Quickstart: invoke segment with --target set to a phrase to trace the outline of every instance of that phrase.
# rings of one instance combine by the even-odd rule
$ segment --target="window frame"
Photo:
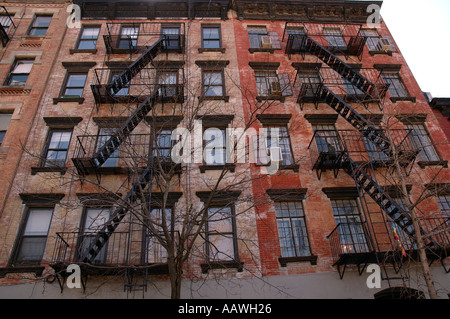
[[[415,101],[415,98],[411,96],[407,88],[399,71],[382,71],[381,76],[384,82],[389,85],[388,90],[389,95],[392,102],[403,101],[408,100]]]
[[[424,122],[411,122],[407,121],[409,122],[403,123],[406,130],[409,131],[407,135],[409,140],[413,147],[420,150],[417,156],[418,161],[419,165],[434,164],[441,164],[443,160],[438,150],[435,145],[426,125]],[[436,158],[430,160],[430,156],[425,152],[425,147],[430,147]],[[411,126],[420,126],[419,130],[423,133],[419,135],[415,134],[410,134],[416,131],[416,128],[411,128]],[[425,146],[422,141],[422,137],[424,137],[428,140],[429,144]],[[412,140],[412,138],[419,139],[420,147],[416,147],[416,141]],[[423,152],[425,154],[426,160],[420,160],[420,156]]]
[[[4,83],[5,86],[18,87],[22,87],[26,86],[29,76],[31,73],[33,66],[34,66],[35,58],[16,58],[9,71]],[[30,63],[24,63],[27,64],[31,64],[31,67],[29,73],[14,73],[15,68],[17,67],[19,63],[23,63],[24,62],[32,62]],[[25,82],[17,82],[20,84],[13,84],[11,83],[13,75],[27,75]]]
[[[201,97],[201,99],[206,100],[225,99],[227,95],[226,94],[225,82],[224,69],[222,68],[218,69],[206,68],[202,70],[201,74],[202,78]],[[220,74],[220,78],[221,82],[220,84],[208,84],[208,86],[206,90],[205,89],[206,85],[205,81],[206,77],[207,74],[211,74],[213,73]],[[222,95],[208,95],[207,92],[210,87],[221,87],[222,89]]]
[[[219,24],[202,24],[201,27],[201,51],[220,51],[223,49],[222,38],[222,34],[221,25]],[[204,34],[204,30],[206,30],[207,29],[217,29],[218,31],[218,38],[209,39],[205,39]],[[218,47],[205,47],[205,41],[218,41]]]
[[[75,48],[74,50],[82,52],[83,51],[96,51],[97,42],[100,35],[101,29],[101,25],[83,25],[76,43]],[[95,39],[83,39],[83,34],[86,29],[98,29],[98,33],[96,38]],[[80,48],[80,44],[84,42],[92,42],[90,41],[94,42],[94,44],[93,48]]]
[[[303,257],[312,256],[311,249],[311,245],[309,237],[308,229],[302,200],[284,200],[280,201],[274,201],[275,211],[275,216],[277,224],[279,242],[280,244],[281,258],[296,258]],[[283,256],[283,249],[281,244],[282,240],[279,221],[283,219],[287,219],[289,224],[289,233],[286,240],[290,240],[293,246],[288,248],[292,248],[295,255]],[[305,232],[306,236],[302,236],[302,239],[296,237],[295,227],[292,221],[294,219],[298,219],[303,221],[303,225],[298,225],[303,229],[301,230]],[[287,216],[279,216],[277,209],[277,205],[282,205],[287,204],[289,215]],[[306,254],[299,253],[296,243],[298,241],[304,241],[305,237],[307,245],[304,249],[308,249]],[[300,208],[300,216],[291,216],[289,208],[291,204],[297,205],[295,208]]]
[[[205,223],[205,255],[208,263],[218,263],[235,262],[239,260],[238,246],[236,233],[237,233],[236,219],[235,210],[235,203],[225,205],[211,204],[207,209],[207,220]],[[211,243],[210,236],[224,237],[228,235],[232,235],[231,240],[233,252],[233,256],[227,259],[219,259],[211,258],[211,250],[210,245]],[[218,209],[220,210],[225,208],[230,208],[230,213],[229,211],[230,216],[226,218],[230,220],[231,231],[223,232],[217,232],[217,234],[211,235],[210,232],[210,209]],[[226,220],[223,217],[221,220]],[[218,254],[221,252],[217,250]]]
[[[71,140],[72,140],[73,130],[72,128],[61,129],[59,128],[50,128],[46,139],[46,144],[40,165],[40,167],[51,168],[64,168],[66,163],[69,152]],[[48,161],[52,161],[47,158],[49,151],[53,150],[53,149],[50,148],[51,141],[54,133],[66,133],[70,131],[70,135],[67,147],[65,150],[66,151],[66,155],[64,161],[61,165],[47,165]],[[60,149],[56,148],[55,151],[59,152],[65,149]]]
[[[37,266],[41,265],[45,252],[54,212],[54,205],[37,205],[31,204],[26,206],[25,213],[20,226],[20,230],[16,239],[15,243],[15,247],[11,256],[11,260],[9,262],[10,266],[16,267]],[[48,224],[48,228],[45,235],[27,235],[25,234],[28,223],[30,219],[31,212],[35,210],[46,210],[51,211],[49,220]],[[42,254],[39,259],[31,260],[27,261],[19,260],[19,256],[22,251],[24,243],[24,238],[45,238],[42,244]]]
[[[26,36],[39,37],[45,37],[50,26],[51,22],[53,19],[53,14],[36,14],[33,19],[26,34],[28,35]],[[46,27],[43,27],[35,26],[36,20],[41,17],[48,17],[51,19]],[[35,30],[42,30],[45,29],[45,34],[38,35],[32,34],[31,33]]]
[[[285,130],[286,136],[282,136],[280,133],[278,144],[274,147],[279,147],[283,158],[282,162],[280,164],[280,169],[292,167],[296,165],[295,162],[290,134],[288,124],[283,124],[264,124],[263,126],[267,152],[269,160],[268,163],[270,163],[271,151],[270,151],[272,144],[272,140],[269,144],[269,139],[271,135],[272,128]],[[287,143],[282,145],[288,146],[289,153],[283,153],[283,149],[280,143],[281,138],[287,139]],[[290,154],[290,163],[285,163],[285,154]],[[286,150],[285,146],[284,150]]]
[[[121,46],[123,42],[130,44],[130,40],[131,42],[131,49],[137,48],[140,30],[140,24],[134,25],[136,24],[129,24],[125,23],[120,26],[120,30],[119,37],[117,41],[117,49],[120,50],[126,50],[130,49],[130,46],[123,47]],[[125,34],[123,33],[124,29],[128,29],[126,28],[133,29],[134,29],[135,32],[137,28],[137,33]]]
[[[59,99],[74,99],[76,100],[83,99],[83,95],[85,90],[88,74],[90,72],[86,71],[88,70],[84,71],[67,70],[66,75],[60,94]],[[68,87],[68,84],[71,76],[73,76],[74,75],[85,75],[85,78],[83,87],[79,86],[73,87]],[[72,95],[66,95],[65,93],[68,88],[82,89],[81,95],[76,95],[78,96]]]

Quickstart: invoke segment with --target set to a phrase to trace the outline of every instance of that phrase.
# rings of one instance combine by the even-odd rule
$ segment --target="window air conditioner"
[[[261,39],[261,48],[266,48],[271,49],[272,47],[271,40],[269,36],[262,36]]]
[[[281,90],[281,86],[280,82],[270,82],[270,94],[273,96],[277,96],[281,95],[282,91]]]
[[[270,158],[271,162],[282,162],[283,160],[283,156],[280,147],[271,147],[270,150]]]
[[[390,39],[384,38],[380,38],[378,42],[378,43],[377,47],[379,51],[388,52],[390,52],[392,48],[391,44],[389,40]]]

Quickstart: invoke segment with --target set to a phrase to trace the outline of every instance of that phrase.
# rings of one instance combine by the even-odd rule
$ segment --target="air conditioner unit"
[[[273,96],[278,96],[282,94],[281,86],[280,82],[270,82],[270,94]]]
[[[283,160],[283,156],[280,147],[271,147],[270,150],[270,158],[271,162],[282,162]]]
[[[271,49],[272,47],[271,40],[269,36],[262,36],[261,39],[261,48],[266,48]]]
[[[390,52],[392,49],[392,47],[389,39],[385,38],[380,38],[378,42],[378,43],[377,47],[379,51],[388,52]]]

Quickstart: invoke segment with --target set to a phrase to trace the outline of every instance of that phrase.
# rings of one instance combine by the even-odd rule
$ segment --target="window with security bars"
[[[118,49],[127,49],[136,47],[137,45],[139,30],[139,26],[122,26],[120,34],[120,36],[118,44]]]
[[[305,41],[304,35],[305,37],[305,31],[304,27],[287,27],[286,32],[288,36],[288,42],[289,40],[291,46],[291,50],[300,50],[302,47],[304,39]]]
[[[357,203],[356,199],[336,199],[331,201],[332,205],[334,218],[336,223],[340,242],[341,252],[345,254],[352,253],[364,253],[369,251],[366,235]]]
[[[156,134],[155,139],[153,142],[153,156],[159,159],[160,162],[171,162],[171,152],[174,142],[171,137],[172,135],[172,130],[166,129],[160,129]]]
[[[382,77],[386,85],[389,85],[388,90],[391,97],[392,98],[403,98],[408,97],[410,96],[400,76],[400,74],[396,73],[382,73]]]
[[[415,149],[420,151],[417,157],[419,161],[424,162],[436,162],[440,161],[440,156],[439,156],[435,147],[425,127],[422,123],[416,123],[412,124],[405,124],[405,128],[408,132],[408,137],[412,145]]]
[[[444,219],[446,224],[449,226],[450,226],[450,195],[442,195],[437,197],[438,204],[442,213]]]
[[[319,152],[333,152],[342,151],[339,134],[336,129],[334,124],[314,124],[313,129],[315,133],[315,141]]]
[[[312,98],[317,96],[321,87],[323,82],[318,70],[306,70],[298,73],[298,77],[300,82],[302,85],[301,89],[302,91],[302,97],[307,98]]]
[[[79,238],[78,247],[78,255],[80,258],[87,255],[90,247],[92,243],[96,240],[96,236],[103,226],[109,219],[111,212],[111,208],[107,207],[86,207],[85,210],[82,225],[82,232]],[[108,246],[106,243],[94,259],[94,264],[104,264],[106,261]]]
[[[311,252],[303,207],[301,202],[292,201],[288,202],[275,202],[275,208],[281,253],[281,257],[291,257],[310,256]]]
[[[347,49],[347,44],[343,36],[342,32],[340,28],[324,28],[324,30],[323,31],[329,44],[330,48],[341,50],[343,50]]]

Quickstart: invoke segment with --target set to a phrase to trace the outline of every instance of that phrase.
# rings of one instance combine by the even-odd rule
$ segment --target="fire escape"
[[[0,41],[4,49],[8,43],[11,39],[11,37],[17,27],[14,23],[12,18],[9,13],[5,7],[6,6],[0,6]]]
[[[125,274],[124,289],[128,291],[146,290],[148,275],[167,273],[167,267],[164,260],[166,252],[156,239],[162,234],[153,234],[149,230],[135,229],[137,221],[130,221],[128,231],[123,223],[126,216],[134,218],[127,213],[145,197],[148,207],[152,197],[152,180],[162,166],[155,163],[155,156],[161,161],[170,160],[154,154],[159,151],[155,146],[151,134],[133,134],[134,129],[145,119],[156,104],[165,102],[182,103],[184,99],[183,83],[168,81],[158,81],[157,70],[148,66],[153,63],[158,55],[173,53],[184,53],[184,24],[180,23],[177,29],[172,28],[167,31],[162,30],[160,23],[126,24],[127,32],[122,32],[119,24],[109,23],[107,27],[108,31],[104,38],[107,51],[111,54],[141,54],[136,60],[126,67],[102,69],[95,69],[96,78],[91,87],[98,109],[104,103],[126,103],[137,106],[133,113],[123,122],[119,129],[109,135],[90,135],[78,136],[75,152],[72,160],[82,180],[86,175],[96,175],[99,182],[105,163],[122,156],[119,152],[128,147],[133,147],[133,151],[124,156],[148,158],[139,165],[138,174],[126,195],[116,203],[106,222],[99,226],[98,230],[87,234],[82,231],[58,233],[56,244],[51,265],[57,273],[63,273],[68,264],[77,263],[84,267],[83,274],[100,274],[96,269],[100,269],[102,274],[117,274],[120,269]],[[173,234],[172,241],[176,242],[177,234]],[[62,290],[65,277],[60,284]],[[172,72],[182,72],[179,68]],[[143,281],[137,280],[138,275]]]
[[[342,280],[347,265],[356,265],[361,275],[368,263],[376,263],[383,267],[386,279],[405,279],[406,274],[401,272],[403,262],[406,258],[399,249],[399,243],[411,254],[416,253],[415,232],[412,219],[406,207],[377,181],[376,171],[380,168],[394,168],[396,162],[408,173],[420,150],[415,146],[411,145],[407,131],[386,131],[378,127],[357,112],[350,104],[366,105],[370,103],[377,103],[380,109],[388,88],[377,69],[358,69],[344,62],[336,55],[355,56],[361,59],[366,39],[361,33],[361,27],[354,25],[343,26],[326,25],[318,32],[317,26],[294,23],[286,23],[283,40],[286,44],[286,53],[290,58],[292,54],[315,55],[322,62],[299,64],[299,69],[294,86],[298,91],[298,102],[303,109],[304,103],[314,103],[317,109],[319,103],[326,103],[355,128],[355,131],[316,131],[309,147],[313,167],[320,179],[323,172],[333,170],[336,178],[340,169],[351,176],[355,182],[365,220],[338,224],[329,236],[334,262]],[[420,232],[424,235],[429,261],[440,260],[442,264],[444,259],[449,256],[450,233],[444,231],[450,222],[444,218],[421,218],[420,223]],[[399,277],[389,277],[386,270],[387,265],[392,266]]]

